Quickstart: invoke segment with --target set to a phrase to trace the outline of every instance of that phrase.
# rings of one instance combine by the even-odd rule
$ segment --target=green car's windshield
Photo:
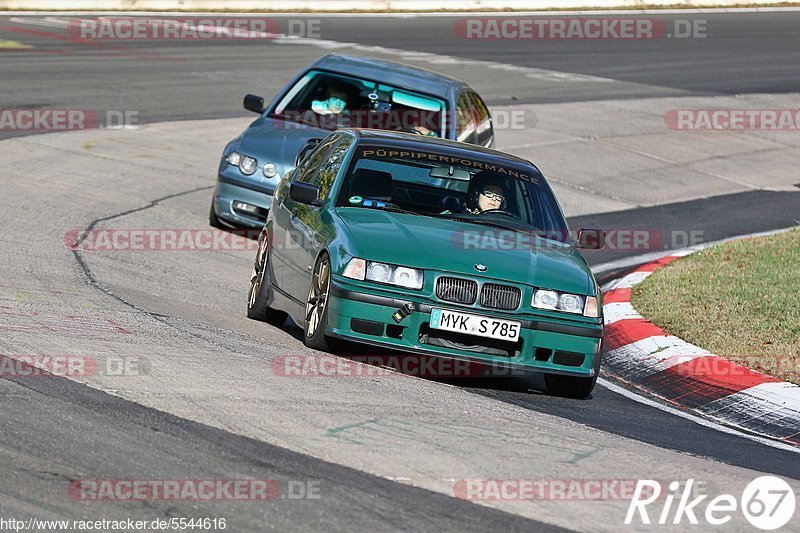
[[[341,207],[370,208],[409,212],[420,215],[448,218],[505,229],[534,232],[547,238],[563,242],[569,242],[567,226],[550,188],[535,167],[528,165],[514,165],[475,153],[465,156],[433,152],[359,145],[339,189],[336,205]]]
[[[293,123],[300,123],[331,130],[350,127],[405,131],[432,136],[445,137],[446,102],[442,99],[394,87],[371,80],[361,79],[328,72],[312,70],[299,79],[270,112],[269,116]]]

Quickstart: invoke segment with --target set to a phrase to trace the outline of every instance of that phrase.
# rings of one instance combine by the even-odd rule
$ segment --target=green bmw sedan
[[[600,369],[603,330],[602,295],[587,263],[577,249],[603,247],[605,232],[587,228],[571,234],[552,190],[538,168],[530,162],[499,151],[420,135],[364,129],[339,130],[300,151],[297,166],[283,178],[274,194],[274,204],[261,235],[250,283],[248,317],[281,326],[288,316],[303,329],[306,346],[323,351],[340,339],[391,349],[542,373],[552,394],[582,398],[590,395]]]

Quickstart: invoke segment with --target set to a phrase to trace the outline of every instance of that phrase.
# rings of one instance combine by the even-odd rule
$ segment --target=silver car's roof
[[[399,63],[366,57],[352,56],[334,53],[322,57],[309,66],[345,74],[364,79],[376,81],[401,88],[411,89],[443,98],[447,97],[451,90],[470,86],[463,81],[428,70]]]

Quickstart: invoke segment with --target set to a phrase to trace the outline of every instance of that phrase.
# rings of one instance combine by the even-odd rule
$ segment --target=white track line
[[[800,454],[800,448],[774,440],[760,437],[731,428],[665,405],[632,392],[622,387],[612,383],[602,378],[598,378],[597,383],[611,391],[637,402],[660,410],[665,412],[688,420],[705,427],[724,433],[747,439],[767,446],[782,450]]]
[[[779,12],[800,12],[800,7],[774,7],[752,7],[661,9],[640,10],[634,9],[535,11],[463,11],[441,12],[400,12],[394,13],[368,12],[293,12],[289,11],[277,12],[235,12],[193,11],[56,11],[0,11],[0,17],[4,14],[29,16],[56,15],[95,16],[112,14],[116,16],[206,16],[212,15],[235,16],[293,16],[307,18],[316,16],[358,18],[372,18],[376,17],[393,18],[432,17],[430,18],[473,16],[499,17],[548,16],[623,15],[636,15],[641,14],[650,15],[750,13]]]
[[[774,440],[753,435],[662,404],[610,382],[602,378],[598,378],[597,383],[609,390],[637,402],[694,422],[702,426],[725,433],[734,435],[775,448],[800,454],[800,448]],[[665,257],[678,254],[685,255],[692,250],[706,248],[718,244],[741,239],[774,235],[787,232],[796,227],[787,228],[737,236],[702,244],[686,250],[680,250],[669,252],[657,252],[605,263],[592,268],[593,272],[597,274],[621,268],[631,267]]]
[[[504,72],[512,72],[530,79],[559,83],[567,81],[576,82],[614,83],[618,80],[596,76],[514,65],[493,61],[471,59],[426,52],[392,48],[341,41],[251,31],[239,34],[239,38],[268,39],[269,44],[284,45],[298,45],[315,46],[324,50],[335,50],[346,48],[365,53],[378,53],[410,62],[423,62],[434,66],[443,64],[467,66]],[[32,19],[12,18],[11,21],[16,23],[60,27],[66,27],[70,20],[47,16],[45,19]],[[209,31],[225,34],[230,34],[232,29],[213,25],[195,26],[188,22],[183,22],[187,29]],[[97,19],[104,20],[110,17],[105,13]],[[161,18],[169,17],[162,13]],[[137,16],[148,16],[142,13]],[[232,13],[225,16],[231,17]]]
[[[9,23],[10,22],[18,24],[29,25],[42,26],[60,28],[66,28],[68,25],[68,21],[63,22],[59,21],[52,20],[51,21],[52,17],[48,17],[44,19],[38,18],[21,18],[13,17],[9,19]],[[0,15],[2,15],[1,11]]]
[[[736,236],[709,242],[698,245],[685,250],[661,251],[653,252],[608,262],[592,267],[592,272],[596,275],[604,273],[609,271],[631,267],[657,260],[664,257],[681,254],[685,255],[691,251],[698,250],[739,239],[769,236],[783,233],[795,228],[796,226],[786,228]]]
[[[518,67],[495,62],[472,60],[464,60],[447,56],[387,48],[376,46],[366,46],[355,43],[349,43],[317,39],[297,38],[295,42],[323,47],[348,47],[375,52],[414,55],[415,59],[434,59],[440,62],[452,61],[462,63],[481,63],[491,68],[499,68],[505,70],[528,70],[536,72],[527,73],[528,77],[538,77],[551,72],[540,69],[531,69],[524,67]],[[750,435],[655,402],[602,379],[598,379],[598,383],[610,390],[638,402],[695,422],[701,425],[726,433],[732,434],[780,449],[800,453],[800,449],[774,441]],[[598,273],[644,262],[646,256],[644,255],[603,264],[593,268],[594,273]],[[10,19],[14,22],[45,25],[51,26],[62,21],[37,21],[17,19]],[[791,228],[780,230],[735,237],[735,238],[764,236],[784,232]],[[576,75],[585,80],[590,77],[593,81],[615,81],[608,79],[589,76]],[[697,248],[702,248],[735,239],[731,238],[704,244]],[[653,255],[653,259],[673,254],[658,252]],[[159,13],[160,16],[169,16],[169,13]],[[133,13],[137,15],[146,15],[146,13]],[[563,73],[553,72],[562,77]],[[109,13],[99,13],[105,16]]]

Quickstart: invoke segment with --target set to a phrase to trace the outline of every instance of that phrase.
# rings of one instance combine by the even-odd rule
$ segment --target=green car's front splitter
[[[328,335],[391,349],[403,350],[505,367],[513,367],[521,370],[586,377],[594,377],[603,331],[602,325],[546,320],[520,313],[502,314],[488,310],[464,309],[444,303],[432,303],[406,298],[395,298],[347,288],[341,284],[332,283],[328,304]],[[431,307],[447,309],[509,320],[516,320],[522,323],[519,340],[506,354],[488,353],[500,351],[482,349],[477,346],[469,350],[434,338],[441,330],[432,331],[429,326]],[[406,303],[413,303],[416,309],[398,323],[392,317]],[[476,337],[473,344],[484,344]]]

